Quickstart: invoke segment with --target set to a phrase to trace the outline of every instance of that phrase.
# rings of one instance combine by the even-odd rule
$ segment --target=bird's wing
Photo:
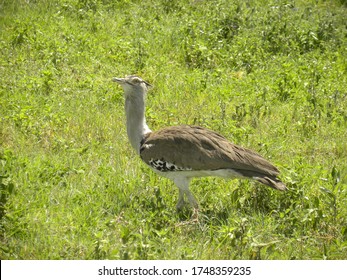
[[[143,161],[152,166],[154,161],[166,162],[168,167],[176,166],[178,170],[207,170],[230,169],[248,172],[253,172],[276,177],[279,172],[271,163],[258,154],[248,149],[246,149],[232,143],[219,134],[210,130],[196,126],[176,126],[165,128],[156,132],[149,133],[142,142],[140,150],[140,155]]]

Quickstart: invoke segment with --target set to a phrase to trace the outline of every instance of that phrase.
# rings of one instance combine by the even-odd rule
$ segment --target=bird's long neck
[[[138,154],[140,151],[140,144],[143,139],[145,134],[146,134],[152,131],[149,128],[146,123],[145,114],[145,101],[144,96],[139,95],[135,96],[127,96],[125,103],[126,119],[127,133],[129,140],[132,146]]]

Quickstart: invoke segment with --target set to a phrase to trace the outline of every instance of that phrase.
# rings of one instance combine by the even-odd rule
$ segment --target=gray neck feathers
[[[146,123],[145,114],[145,98],[144,94],[127,94],[126,97],[125,103],[126,119],[127,133],[130,143],[135,150],[139,155],[140,149],[140,144],[145,134],[151,132]]]

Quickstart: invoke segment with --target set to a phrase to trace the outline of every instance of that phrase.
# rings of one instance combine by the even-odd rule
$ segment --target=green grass
[[[346,1],[274,1],[195,1],[65,0],[17,1],[1,0],[0,5],[0,177],[1,194],[0,215],[1,259],[347,259],[347,54]],[[259,152],[278,166],[289,191],[282,194],[254,182],[236,180],[229,181],[213,178],[194,180],[191,187],[201,205],[201,219],[199,224],[182,224],[189,219],[190,211],[175,213],[178,192],[173,183],[156,175],[145,166],[131,149],[125,133],[122,90],[111,82],[111,77],[137,74],[154,85],[148,96],[147,120],[152,129],[178,124],[197,124],[216,130],[232,141]]]

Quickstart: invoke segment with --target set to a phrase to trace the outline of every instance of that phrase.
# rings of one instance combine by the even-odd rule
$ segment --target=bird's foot
[[[192,218],[191,216],[191,221],[198,222],[199,222],[199,208],[194,208],[193,211]]]
[[[190,219],[186,221],[181,222],[177,224],[176,223],[176,227],[183,226],[191,225],[195,225],[200,223],[199,218],[199,210],[198,208],[194,208],[193,211],[193,213]]]

